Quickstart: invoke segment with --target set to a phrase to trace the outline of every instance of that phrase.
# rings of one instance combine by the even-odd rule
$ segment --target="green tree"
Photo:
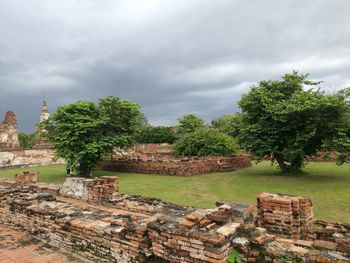
[[[227,114],[220,117],[212,120],[211,125],[215,128],[216,128],[221,132],[225,133],[233,137],[237,137],[240,133],[241,120],[241,116],[240,112],[235,114]]]
[[[32,134],[28,134],[24,132],[19,131],[21,132],[18,132],[18,136],[19,142],[21,148],[31,148],[33,146],[35,138],[35,134],[31,133]]]
[[[135,135],[138,129],[143,122],[143,117],[139,105],[132,102],[113,97],[101,98],[98,106],[94,102],[80,101],[67,105],[61,106],[57,109],[56,113],[51,116],[45,126],[47,133],[47,138],[54,146],[58,157],[64,158],[67,162],[67,169],[76,169],[80,175],[87,177],[91,176],[92,171],[104,155],[111,153],[114,147],[124,148],[133,144]]]
[[[348,106],[346,102],[346,93],[340,92],[333,94],[326,94],[319,89],[310,88],[306,89],[307,86],[317,86],[321,82],[314,82],[307,79],[308,75],[299,74],[296,70],[289,74],[285,74],[281,80],[263,80],[256,86],[252,86],[250,92],[242,96],[239,104],[242,110],[242,115],[241,132],[239,138],[240,145],[258,157],[271,156],[273,161],[276,161],[283,172],[289,172],[293,173],[301,170],[304,164],[304,159],[307,155],[311,155],[315,154],[317,150],[321,148],[325,141],[333,141],[335,138],[335,132],[337,127],[342,127],[344,123],[344,115],[348,110]]]
[[[179,122],[178,126],[177,127],[177,131],[176,131],[178,136],[182,136],[184,134],[193,132],[197,129],[205,127],[205,121],[204,119],[193,114],[187,114],[178,120]]]
[[[175,155],[182,156],[231,156],[237,151],[236,144],[235,140],[230,136],[224,133],[219,132],[217,129],[208,128],[199,128],[193,132],[184,134],[181,138],[176,141],[173,147],[173,151]]]
[[[176,139],[175,132],[173,127],[155,126],[145,126],[137,137],[137,142],[140,143],[167,143],[171,144],[174,143],[175,139]]]
[[[333,126],[334,134],[333,138],[327,138],[324,142],[323,149],[328,150],[334,151],[337,155],[337,164],[340,165],[344,164],[346,162],[350,162],[350,106],[350,102],[348,98],[350,97],[350,88],[349,88],[339,91],[337,95],[340,96],[340,99],[344,98],[347,104],[345,112],[338,120],[334,122],[334,128]]]

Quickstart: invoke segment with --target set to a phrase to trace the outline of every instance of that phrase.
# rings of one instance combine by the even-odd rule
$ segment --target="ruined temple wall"
[[[233,203],[229,201],[218,201],[215,209],[204,209],[180,206],[163,202],[158,199],[118,194],[110,198],[109,192],[105,192],[108,198],[104,198],[104,205],[98,205],[81,200],[60,197],[56,186],[33,183],[34,174],[24,173],[16,176],[16,181],[0,180],[0,223],[15,227],[19,227],[32,233],[53,245],[73,250],[93,262],[145,262],[146,258],[153,255],[170,262],[188,263],[197,262],[225,263],[230,256],[232,262],[263,262],[270,263],[293,262],[318,263],[350,263],[350,225],[319,221],[302,224],[304,235],[298,239],[284,238],[279,234],[270,234],[267,229],[254,226],[251,206]],[[297,197],[288,195],[277,195],[284,200],[278,203],[272,198],[263,200],[270,203],[276,213],[275,224],[279,225],[278,216],[282,220],[284,215],[279,208],[289,200],[297,203]],[[104,186],[117,190],[117,180],[101,178],[92,183],[87,179],[86,187]],[[294,215],[302,222],[305,210]],[[234,261],[234,256],[239,256],[240,260]],[[50,194],[49,188],[54,195]]]
[[[251,157],[247,154],[238,154],[231,157],[209,156],[211,157],[177,157],[172,154],[172,145],[164,143],[165,144],[137,144],[123,152],[115,150],[113,156],[113,160],[107,160],[100,163],[100,168],[113,171],[143,173],[164,175],[187,176],[192,176],[206,173],[232,171],[240,168],[251,167]]]
[[[25,167],[45,165],[56,164],[63,164],[64,160],[62,159],[54,160],[54,149],[18,149],[16,150],[0,150],[0,168],[17,167]]]
[[[5,115],[4,121],[1,123],[0,128],[0,149],[15,149],[19,148],[18,132],[17,129],[18,128],[17,121],[15,113],[11,111],[7,111]]]
[[[250,167],[251,165],[250,157],[246,155],[236,155],[232,157],[176,157],[169,155],[154,156],[148,160],[140,159],[127,159],[123,158],[110,161],[103,161],[100,165],[101,168],[105,170],[128,172],[144,173],[164,175],[191,176],[208,173],[217,172],[232,171],[241,168]]]

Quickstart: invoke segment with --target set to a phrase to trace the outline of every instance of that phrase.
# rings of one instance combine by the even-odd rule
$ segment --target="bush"
[[[192,133],[185,134],[174,144],[173,151],[175,155],[182,156],[230,156],[237,151],[236,144],[235,140],[230,136],[226,134],[222,133],[215,129],[207,128],[202,128],[197,130]]]

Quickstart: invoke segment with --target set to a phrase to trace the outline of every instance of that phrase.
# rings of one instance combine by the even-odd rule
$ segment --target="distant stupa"
[[[47,104],[47,99],[45,95],[43,98],[43,103],[42,110],[40,116],[40,120],[39,125],[35,133],[35,142],[33,148],[51,148],[52,146],[45,140],[45,136],[44,136],[47,131],[41,127],[40,123],[41,124],[47,120],[49,119],[50,115]]]
[[[44,96],[43,99],[43,105],[42,110],[40,116],[40,123],[44,122],[44,121],[48,120],[48,119],[50,115],[49,110],[48,112],[47,101],[46,96]]]

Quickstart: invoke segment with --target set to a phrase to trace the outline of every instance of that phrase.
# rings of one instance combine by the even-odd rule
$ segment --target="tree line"
[[[350,161],[350,134],[349,101],[350,89],[345,89],[332,93],[327,93],[320,88],[321,82],[315,82],[308,79],[308,75],[294,71],[283,76],[278,80],[264,80],[251,87],[249,92],[243,95],[239,101],[240,113],[228,114],[213,120],[208,124],[204,119],[192,114],[188,114],[179,119],[177,125],[172,127],[156,126],[149,125],[138,104],[115,97],[100,98],[99,103],[80,101],[68,105],[60,106],[44,125],[46,130],[47,140],[55,146],[57,156],[67,160],[67,168],[74,169],[84,176],[90,176],[92,171],[100,160],[111,155],[114,147],[123,149],[137,143],[169,143],[174,144],[173,149],[175,155],[186,156],[229,156],[241,149],[250,153],[258,160],[268,157],[279,166],[283,172],[293,174],[299,172],[303,168],[305,157],[315,154],[318,150],[332,150],[338,155],[338,165]]]

